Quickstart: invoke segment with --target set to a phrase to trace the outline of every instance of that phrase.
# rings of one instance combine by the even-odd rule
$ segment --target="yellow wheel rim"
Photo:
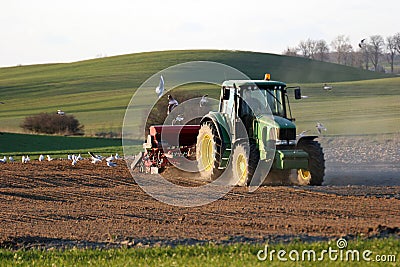
[[[206,135],[205,134],[201,143],[201,161],[203,168],[204,166],[204,171],[210,171],[212,168],[214,161],[214,156],[213,158],[214,152],[213,141],[211,136],[207,134]]]
[[[310,171],[302,169],[300,169],[299,168],[298,173],[301,179],[307,180],[311,178],[311,174]]]
[[[242,184],[246,181],[247,177],[247,160],[245,155],[241,154],[238,157],[236,165],[236,169],[239,176],[239,183]]]

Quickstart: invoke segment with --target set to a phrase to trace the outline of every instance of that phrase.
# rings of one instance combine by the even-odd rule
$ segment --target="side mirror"
[[[301,95],[301,89],[299,88],[298,88],[294,89],[295,100],[296,99],[301,99],[302,98]]]
[[[223,89],[223,100],[229,100],[230,94],[230,89],[225,87]]]

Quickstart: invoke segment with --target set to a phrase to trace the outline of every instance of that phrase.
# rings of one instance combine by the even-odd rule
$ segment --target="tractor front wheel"
[[[255,143],[250,142],[250,144],[244,143],[239,144],[235,146],[233,153],[232,160],[232,165],[233,177],[234,181],[237,181],[237,186],[245,186],[249,185],[251,180],[253,176],[259,161],[259,152]]]
[[[318,142],[313,140],[301,140],[297,146],[298,148],[303,150],[308,153],[309,157],[308,169],[299,169],[297,177],[298,177],[298,183],[302,185],[310,184],[311,185],[322,185],[325,171],[325,163],[323,150]]]

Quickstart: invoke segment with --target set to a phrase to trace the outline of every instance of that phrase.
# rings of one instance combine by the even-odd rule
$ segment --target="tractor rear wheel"
[[[234,181],[238,181],[237,184],[239,186],[245,186],[249,185],[257,167],[259,160],[259,152],[255,142],[250,142],[250,144],[244,143],[239,144],[235,146],[233,153],[232,160],[232,165],[233,177]]]
[[[313,140],[301,140],[297,146],[298,148],[303,150],[309,154],[309,161],[307,170],[302,169],[298,169],[298,183],[302,185],[310,184],[311,185],[322,185],[325,172],[325,165],[324,154],[322,148],[318,142]]]
[[[222,142],[220,136],[219,136],[215,126],[212,122],[206,122],[200,127],[199,133],[197,137],[196,150],[196,157],[199,171],[201,176],[209,180],[214,180],[218,178],[224,171],[218,168],[221,160],[221,146]]]

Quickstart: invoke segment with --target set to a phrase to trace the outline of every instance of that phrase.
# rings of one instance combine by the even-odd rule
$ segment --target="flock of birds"
[[[124,159],[116,153],[115,155],[111,155],[110,157],[104,157],[100,155],[97,155],[91,152],[87,152],[90,156],[91,163],[96,164],[105,161],[107,166],[112,167],[118,166],[117,165],[116,160]],[[79,161],[84,160],[80,153],[78,156],[74,155],[69,155],[67,156],[67,160],[71,161],[72,166],[76,166],[77,165]],[[54,160],[50,155],[44,156],[45,155],[41,155],[38,157],[38,161],[42,162],[43,161],[50,161]],[[0,158],[0,163],[15,162],[14,158],[11,156],[8,157],[4,156],[1,160]],[[27,163],[31,161],[30,157],[27,155],[21,157],[21,162],[23,163]]]

